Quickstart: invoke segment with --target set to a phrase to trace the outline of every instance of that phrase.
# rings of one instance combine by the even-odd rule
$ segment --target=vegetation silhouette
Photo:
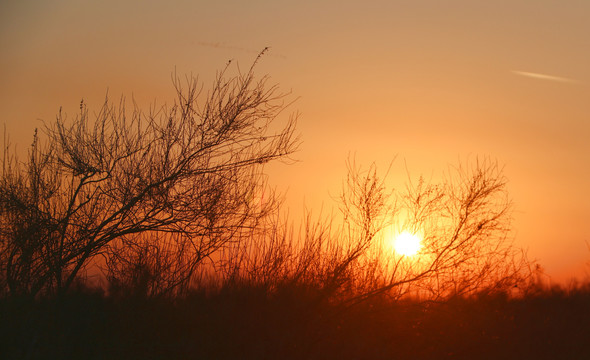
[[[177,95],[176,103],[171,107],[145,113],[136,107],[128,115],[123,101],[117,106],[107,101],[92,120],[83,101],[80,105],[80,115],[68,123],[61,111],[55,122],[46,126],[44,142],[36,132],[27,161],[22,163],[5,148],[0,195],[3,240],[0,251],[2,263],[1,289],[12,294],[34,296],[39,293],[62,293],[68,289],[80,273],[98,256],[109,254],[110,262],[115,261],[113,248],[145,246],[150,234],[159,233],[158,238],[166,238],[166,249],[183,255],[174,260],[175,271],[167,269],[168,278],[160,279],[161,292],[188,283],[198,263],[229,241],[236,241],[256,225],[260,218],[272,210],[275,204],[271,199],[263,204],[254,204],[252,200],[260,190],[262,165],[270,161],[287,158],[297,147],[294,116],[279,128],[274,128],[275,119],[285,107],[285,96],[278,94],[276,86],[266,86],[267,78],[255,82],[252,66],[248,72],[227,78],[227,68],[218,74],[210,91],[202,95],[196,79],[188,77],[184,89],[180,79],[175,76],[173,80]]]
[[[528,296],[515,297],[502,293],[455,297],[442,302],[426,302],[416,299],[394,300],[381,294],[343,310],[336,302],[318,302],[309,288],[278,288],[270,295],[267,290],[243,284],[212,291],[194,288],[182,298],[166,298],[110,297],[96,289],[77,286],[60,298],[44,298],[28,301],[6,298],[0,299],[0,355],[4,359],[95,358],[123,359],[134,358],[169,359],[202,358],[217,359],[325,359],[329,358],[352,359],[430,359],[434,358],[577,359],[586,358],[590,352],[590,345],[587,340],[590,317],[590,286],[586,284],[568,288],[531,285]]]
[[[510,242],[511,204],[501,166],[487,158],[450,167],[442,182],[410,181],[402,191],[390,189],[374,163],[365,169],[352,158],[347,161],[347,173],[338,202],[341,217],[306,214],[298,232],[281,211],[280,198],[264,182],[264,163],[289,159],[300,143],[295,130],[296,115],[281,117],[290,100],[264,77],[257,81],[253,73],[258,57],[247,72],[229,76],[231,64],[218,74],[210,90],[204,93],[196,78],[187,77],[184,87],[176,75],[173,80],[178,100],[172,107],[146,113],[135,107],[129,116],[123,101],[116,106],[107,101],[92,120],[83,101],[78,116],[69,123],[61,113],[35,137],[27,158],[21,163],[5,143],[0,193],[0,321],[3,358],[282,358],[478,358],[567,357],[590,353],[582,334],[588,334],[588,284],[566,289],[544,287],[538,267]],[[421,234],[421,251],[412,258],[388,249],[386,231],[406,231]],[[99,284],[90,282],[89,271],[102,274]]]

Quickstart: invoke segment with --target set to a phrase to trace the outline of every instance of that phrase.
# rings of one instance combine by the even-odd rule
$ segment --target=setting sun
[[[395,238],[394,243],[394,248],[396,252],[402,255],[408,256],[412,256],[416,254],[420,250],[421,246],[421,240],[419,236],[406,231],[404,231]]]

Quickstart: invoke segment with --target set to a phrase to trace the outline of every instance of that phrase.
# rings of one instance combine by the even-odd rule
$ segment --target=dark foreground
[[[0,299],[0,358],[5,359],[441,359],[590,359],[590,289],[586,286],[568,290],[559,289],[547,290],[519,299],[510,299],[501,295],[452,300],[445,303],[390,302],[384,299],[376,299],[348,308],[332,303],[323,303],[305,291],[285,290],[270,296],[265,291],[249,288],[222,292],[212,295],[197,292],[181,300],[142,299],[130,297],[113,299],[87,290],[79,290],[58,301],[54,299],[32,301]]]

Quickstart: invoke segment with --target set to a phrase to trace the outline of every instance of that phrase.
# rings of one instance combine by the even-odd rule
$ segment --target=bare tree
[[[384,253],[382,242],[373,235],[373,256],[364,255],[358,267],[361,271],[368,271],[372,274],[370,286],[362,285],[352,300],[357,301],[383,293],[398,296],[409,293],[426,296],[429,300],[438,300],[457,295],[506,290],[523,283],[530,275],[528,262],[522,251],[513,245],[510,239],[511,203],[506,191],[506,179],[497,163],[486,159],[450,169],[446,178],[441,184],[428,184],[421,177],[417,184],[409,183],[405,193],[397,197],[394,215],[406,218],[397,231],[404,229],[422,236],[422,246],[420,252],[412,258],[394,252]],[[370,172],[363,177],[353,176],[354,180],[345,192],[362,195],[368,197],[380,185],[375,176]],[[356,206],[357,213],[367,214],[370,207]],[[365,218],[368,222],[371,218],[366,214]]]
[[[154,233],[175,243],[175,251],[182,252],[187,270],[227,242],[237,239],[239,234],[255,227],[260,218],[272,210],[273,201],[259,202],[263,163],[286,158],[296,149],[295,115],[279,125],[276,120],[288,104],[285,95],[278,93],[277,86],[268,86],[268,77],[255,81],[253,66],[247,72],[228,77],[228,67],[219,73],[210,91],[203,93],[197,79],[189,77],[184,85],[177,76],[173,78],[177,99],[172,107],[144,113],[135,106],[129,115],[122,100],[117,106],[107,100],[92,119],[84,102],[80,103],[80,114],[71,122],[60,112],[55,122],[44,128],[45,143],[36,135],[27,160],[21,163],[4,149],[3,177],[0,181],[0,220],[2,227],[0,244],[1,270],[10,293],[35,295],[41,291],[65,291],[90,261],[110,248],[131,241],[149,251],[151,238],[141,236]]]
[[[287,230],[287,222],[278,222],[265,228],[267,232],[254,234],[254,238],[225,249],[220,258],[220,281],[232,284],[238,282],[261,287],[272,293],[276,289],[295,285],[314,290],[318,300],[335,300],[347,306],[378,296],[385,296],[395,299],[408,295],[421,296],[431,301],[443,300],[452,296],[491,292],[510,291],[513,287],[526,285],[531,273],[531,264],[521,250],[513,245],[510,237],[511,203],[506,190],[506,180],[498,163],[484,160],[450,169],[446,178],[439,183],[427,183],[422,177],[415,183],[409,181],[405,191],[390,191],[374,164],[364,171],[351,160],[347,164],[348,172],[339,202],[344,221],[339,225],[334,225],[334,218],[315,221],[308,216],[299,234]],[[384,234],[393,227],[392,233],[404,231],[421,234],[421,250],[414,257],[395,253]]]

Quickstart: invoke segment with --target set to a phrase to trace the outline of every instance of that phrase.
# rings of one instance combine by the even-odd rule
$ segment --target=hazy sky
[[[311,208],[323,203],[329,208],[345,174],[344,160],[354,152],[359,163],[375,162],[384,169],[397,154],[390,176],[393,185],[406,178],[405,162],[412,175],[439,176],[451,163],[486,155],[504,164],[515,206],[516,243],[528,249],[530,256],[539,260],[554,279],[565,279],[572,274],[583,275],[590,257],[590,132],[590,1],[511,0],[507,1],[270,1],[84,1],[0,0],[0,119],[19,148],[27,149],[34,128],[53,120],[60,106],[73,117],[83,97],[92,111],[100,106],[108,89],[111,98],[132,97],[142,106],[172,99],[171,72],[200,74],[205,83],[231,58],[246,68],[264,46],[272,49],[256,69],[260,75],[268,74],[285,90],[300,98],[291,108],[301,113],[299,128],[304,142],[296,156],[300,163],[270,168],[271,182],[287,193],[291,214],[300,213],[304,203]]]

